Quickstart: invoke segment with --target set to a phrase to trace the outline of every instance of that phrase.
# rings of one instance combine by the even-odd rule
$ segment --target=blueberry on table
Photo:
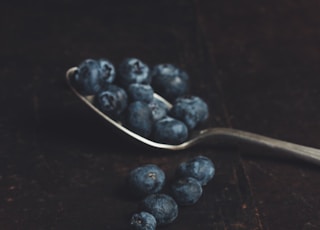
[[[171,64],[158,64],[152,68],[150,75],[152,79],[152,85],[155,91],[168,100],[171,101],[180,96],[187,94],[189,90],[189,78],[188,74],[184,71]]]
[[[113,118],[119,118],[119,117],[127,107],[127,94],[125,90],[120,87],[119,87],[115,85],[112,84],[108,85],[101,91],[95,95],[95,99],[94,103],[101,111],[107,115],[111,116]]]
[[[155,230],[156,228],[157,223],[155,217],[151,214],[147,212],[141,211],[143,212],[135,213],[131,218],[130,223],[131,229],[136,230]]]
[[[208,108],[207,104],[199,97],[195,96],[182,96],[177,98],[174,102],[172,107],[169,112],[170,116],[171,116],[184,122],[187,126],[189,130],[193,129],[198,125],[202,123],[207,119],[209,115]]]
[[[150,213],[154,216],[156,220],[158,225],[165,225],[171,223],[177,218],[178,214],[178,206],[174,199],[170,196],[165,194],[150,194],[152,195],[148,195],[142,202],[142,206],[141,204],[143,210]]]
[[[127,87],[129,84],[134,83],[150,84],[151,80],[151,78],[149,74],[149,67],[144,63],[140,60],[136,58],[127,58],[122,61],[119,66],[118,73],[119,73],[118,78],[119,82],[124,86]]]
[[[74,79],[75,86],[80,93],[84,95],[91,95],[95,94],[99,92],[108,84],[112,83],[115,78],[115,69],[112,63],[106,59],[99,59],[97,60],[89,58],[80,63],[77,70],[75,72]]]
[[[137,134],[144,137],[149,137],[152,131],[152,127],[153,123],[151,110],[150,109],[147,104],[141,101],[136,101],[131,103],[130,103],[127,109],[126,114],[126,127]]]
[[[197,156],[185,162],[182,162],[178,167],[176,171],[177,178],[192,177],[196,179],[197,179],[202,186],[207,184],[213,177],[215,173],[215,168],[213,163],[208,157],[202,156]]]
[[[130,100],[133,101],[142,101],[146,103],[148,103],[152,101],[154,92],[152,87],[148,84],[133,83],[129,85],[128,88],[127,92]]]
[[[184,177],[186,178],[181,178],[174,181],[172,185],[172,193],[173,197],[178,204],[183,206],[195,204],[198,201],[202,194],[202,186],[197,179],[190,177]]]
[[[188,139],[188,129],[186,125],[181,121],[178,120],[167,116],[159,120],[155,121],[153,131],[153,140],[160,143],[169,144],[173,144],[173,145],[182,143]]]
[[[151,164],[148,164],[141,166],[134,169],[130,171],[128,178],[128,185],[130,189],[130,190],[135,196],[140,197],[159,192],[163,187],[165,182],[165,174],[162,169],[157,166],[158,165]]]

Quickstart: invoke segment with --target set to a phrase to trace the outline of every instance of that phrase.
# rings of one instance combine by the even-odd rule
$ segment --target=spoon
[[[112,119],[97,108],[93,103],[94,97],[93,95],[85,96],[81,95],[73,85],[72,86],[71,78],[77,69],[77,67],[72,67],[66,71],[66,80],[73,93],[95,112],[115,128],[125,135],[147,146],[158,149],[169,150],[183,150],[201,143],[209,143],[213,144],[216,143],[241,144],[250,144],[268,148],[275,151],[279,151],[281,153],[290,157],[302,160],[319,165],[320,165],[320,150],[315,148],[300,145],[276,139],[245,131],[229,128],[216,128],[218,127],[204,129],[199,131],[194,131],[190,136],[188,140],[178,145],[174,145],[159,143],[143,137],[135,133],[128,129],[119,122]],[[162,101],[170,108],[172,105],[162,97],[155,93],[154,96]]]

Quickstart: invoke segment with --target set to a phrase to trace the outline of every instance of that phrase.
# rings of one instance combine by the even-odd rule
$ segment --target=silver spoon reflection
[[[77,67],[73,67],[67,70],[66,77],[67,83],[75,95],[79,98],[90,108],[105,120],[125,135],[147,146],[159,149],[170,150],[181,150],[189,148],[197,144],[204,143],[216,144],[217,143],[223,143],[239,145],[240,144],[250,144],[268,148],[275,151],[278,151],[277,154],[284,154],[288,157],[296,158],[320,165],[320,150],[315,148],[300,145],[252,133],[245,131],[238,130],[230,128],[210,128],[192,132],[189,139],[183,143],[178,145],[172,145],[160,143],[151,140],[138,135],[128,129],[119,122],[112,119],[97,108],[93,103],[94,96],[82,96],[71,83],[71,77],[77,69]],[[171,104],[160,96],[156,94],[154,96],[164,102],[171,108]]]

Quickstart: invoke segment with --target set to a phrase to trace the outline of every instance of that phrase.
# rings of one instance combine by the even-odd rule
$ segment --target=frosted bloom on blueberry
[[[142,101],[146,103],[150,103],[153,99],[153,96],[154,92],[151,86],[147,84],[133,83],[128,86],[128,95],[131,101]]]
[[[95,95],[95,105],[105,114],[117,119],[123,113],[127,106],[127,94],[125,90],[120,87],[119,87],[115,85],[111,84],[105,87],[105,88]]]
[[[174,102],[172,107],[169,113],[171,116],[184,122],[190,130],[193,129],[207,119],[209,115],[208,108],[207,104],[199,97],[195,96],[183,96],[178,98],[174,101]]]
[[[127,87],[129,84],[133,83],[150,84],[151,80],[151,78],[149,74],[149,67],[144,63],[140,60],[136,58],[127,58],[120,63],[118,73],[119,73],[118,77],[121,84]]]
[[[180,144],[187,140],[188,136],[188,129],[186,125],[182,122],[176,119],[167,116],[161,119],[156,121],[154,125],[153,135],[153,139],[158,142],[160,143],[171,144]]]
[[[201,185],[206,185],[213,177],[215,173],[215,168],[213,163],[208,157],[202,156],[197,156],[185,162],[183,162],[179,165],[177,169],[176,174],[178,178],[188,177],[192,177],[196,179],[200,182]]]
[[[166,104],[162,101],[158,99],[154,98],[153,98],[151,102],[148,103],[148,105],[152,113],[153,120],[155,121],[160,120],[160,119],[165,117],[166,116],[169,109]]]
[[[128,184],[131,192],[135,195],[139,197],[145,196],[151,194],[159,192],[163,187],[165,182],[165,174],[162,169],[157,166],[157,165],[152,164],[148,164],[136,168],[130,171],[128,178]]]
[[[158,225],[165,225],[171,223],[177,218],[178,214],[178,206],[174,199],[170,196],[165,194],[152,194],[148,196],[143,200],[141,205],[143,210],[148,212],[152,214],[156,219]]]
[[[100,65],[101,75],[102,81],[106,84],[114,83],[112,82],[115,80],[115,76],[116,74],[114,65],[108,60],[103,58],[101,59],[98,60],[99,67]]]
[[[95,94],[99,92],[107,85],[113,82],[115,78],[115,69],[112,63],[106,59],[101,59],[97,60],[93,59],[86,59],[82,61],[75,72],[74,79],[74,83],[76,88],[84,95],[90,95]]]
[[[144,137],[148,137],[151,135],[153,122],[152,114],[148,104],[145,103],[141,101],[135,101],[131,103],[130,103],[127,109],[126,114],[126,126],[132,131]]]
[[[168,100],[172,101],[176,98],[185,94],[189,91],[189,78],[188,74],[184,71],[171,64],[159,64],[153,67],[151,73],[152,83],[151,83],[155,91]]]
[[[151,214],[147,212],[141,211],[143,212],[133,214],[130,221],[130,225],[133,230],[155,230],[156,228],[157,223],[155,217]]]
[[[173,197],[179,205],[183,205],[183,206],[195,204],[200,198],[202,194],[202,187],[198,180],[192,177],[186,177],[182,178],[176,179],[172,185],[172,189]]]

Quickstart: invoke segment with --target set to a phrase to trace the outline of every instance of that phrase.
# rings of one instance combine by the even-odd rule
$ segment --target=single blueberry
[[[215,168],[213,163],[208,157],[202,156],[197,156],[185,162],[183,162],[179,165],[177,169],[176,174],[178,178],[191,177],[197,179],[202,186],[207,184],[213,177],[215,173]]]
[[[200,183],[199,183],[197,179],[190,177],[186,177],[184,178],[180,178],[173,182],[172,187],[172,193],[173,197],[178,204],[183,206],[195,204],[198,201],[202,194],[202,187]]]
[[[154,123],[153,138],[156,142],[167,144],[180,144],[187,140],[188,136],[188,129],[186,125],[182,122],[176,119],[167,116],[159,120]]]
[[[165,225],[171,223],[177,218],[178,214],[178,206],[174,199],[170,196],[165,194],[151,194],[146,197],[142,202],[142,209],[147,212],[151,213],[155,218],[157,222],[158,225]]]
[[[101,59],[99,59],[98,62],[100,67],[101,73],[101,78],[104,83],[107,84],[113,83],[116,74],[114,65],[108,60],[103,58]]]
[[[170,116],[171,116],[184,122],[187,126],[189,130],[193,129],[198,125],[202,123],[207,119],[209,115],[208,108],[207,104],[199,97],[195,96],[182,96],[177,98],[174,102],[172,107],[169,112]]]
[[[153,122],[152,118],[152,114],[150,109],[147,104],[141,101],[135,101],[131,103],[130,103],[126,112],[126,124],[127,128],[141,136],[145,137],[149,137],[152,131]]]
[[[158,64],[152,68],[150,75],[152,79],[152,85],[155,91],[168,100],[171,101],[180,96],[187,94],[189,90],[189,78],[188,74],[184,71],[171,64]]]
[[[84,95],[91,95],[97,93],[101,90],[103,86],[103,82],[101,78],[102,73],[98,61],[97,61],[93,59],[87,59],[80,63],[80,64],[74,76],[74,80],[76,84],[75,86],[80,93]]]
[[[155,217],[151,214],[147,212],[141,211],[143,212],[135,213],[131,218],[130,225],[133,230],[155,230],[156,228],[157,223]]]
[[[142,102],[148,103],[152,101],[154,92],[152,87],[149,85],[147,84],[133,83],[128,86],[128,90],[127,90],[129,98],[132,101],[144,101]]]
[[[167,114],[169,110],[168,106],[162,101],[154,97],[148,104],[149,107],[152,113],[153,120],[156,121],[160,119],[165,117]]]
[[[149,74],[149,67],[144,63],[140,60],[136,58],[126,58],[120,63],[118,71],[119,75],[118,74],[120,84],[121,84],[126,87],[131,83],[135,83],[150,84],[151,80],[151,78]]]
[[[157,166],[158,165],[151,164],[147,164],[142,166],[141,166],[134,169],[130,171],[128,178],[128,184],[131,191],[135,196],[140,197],[159,192],[163,187],[165,182],[165,174],[162,169]]]
[[[103,90],[95,95],[95,100],[94,102],[97,107],[104,113],[112,117],[113,118],[119,118],[119,116],[123,113],[127,106],[127,95],[124,89],[115,85],[111,84],[106,86]]]
[[[105,59],[99,59],[97,60],[89,58],[80,63],[77,70],[75,71],[74,80],[75,86],[80,93],[84,95],[91,95],[100,92],[104,86],[113,82],[115,78],[115,69],[113,65],[109,60]]]

